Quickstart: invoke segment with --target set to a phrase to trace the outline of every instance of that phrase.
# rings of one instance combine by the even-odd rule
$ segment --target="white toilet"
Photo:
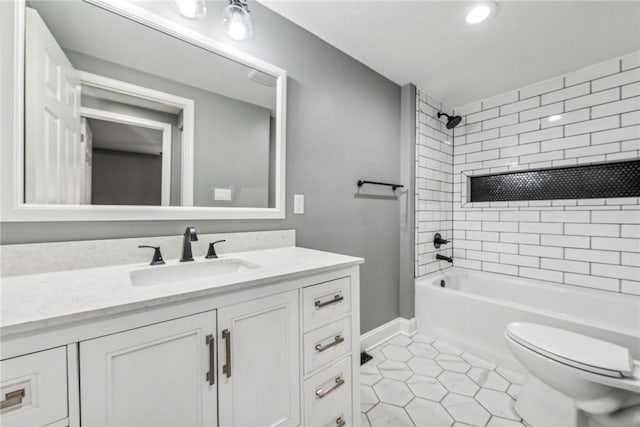
[[[505,334],[509,348],[515,357],[527,370],[528,374],[515,406],[516,410],[526,423],[534,427],[640,427],[640,362],[632,360],[628,349],[614,344],[565,330],[531,323],[515,322],[508,325]]]

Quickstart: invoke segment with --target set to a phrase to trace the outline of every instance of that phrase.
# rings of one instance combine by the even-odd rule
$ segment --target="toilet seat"
[[[506,331],[507,336],[519,344],[533,351],[558,362],[595,374],[618,378],[633,377],[634,369],[633,363],[628,349],[614,344],[576,333],[556,328],[531,323],[515,322],[508,325]]]

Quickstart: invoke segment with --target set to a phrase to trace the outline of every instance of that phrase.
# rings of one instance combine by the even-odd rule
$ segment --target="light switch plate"
[[[231,189],[219,188],[214,188],[214,200],[219,201],[231,201]]]
[[[304,195],[301,195],[298,194],[294,195],[294,214],[304,214]]]

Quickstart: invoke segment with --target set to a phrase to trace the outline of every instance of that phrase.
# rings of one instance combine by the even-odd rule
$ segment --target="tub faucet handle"
[[[451,241],[443,239],[440,233],[435,233],[433,243],[435,248],[438,249],[439,249],[441,245],[445,245],[449,243]]]

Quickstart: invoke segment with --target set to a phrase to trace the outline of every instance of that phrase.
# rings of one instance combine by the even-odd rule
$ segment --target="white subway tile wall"
[[[440,111],[450,114],[453,110],[418,90],[416,104],[416,195],[416,245],[415,276],[419,277],[429,273],[450,267],[450,263],[434,259],[437,253],[447,256],[453,256],[452,244],[445,245],[436,250],[433,244],[434,234],[440,232],[443,239],[449,240],[453,239],[453,207],[452,203],[453,191],[453,131],[446,128],[446,118],[438,119],[437,114]],[[478,152],[482,149],[479,143],[477,149],[472,151]]]
[[[467,203],[467,176],[489,173],[640,158],[640,52],[632,54],[524,88],[454,109],[464,119],[454,131],[453,164],[453,196],[454,266],[476,269],[616,292],[640,294],[640,198]],[[437,218],[446,218],[446,204],[429,205],[434,195],[424,193],[419,210],[431,214],[420,224],[424,232],[434,230]],[[423,151],[419,167],[446,168],[450,165],[431,158],[429,151]],[[427,273],[438,267],[431,265],[434,254],[426,252],[423,246],[419,273]],[[434,148],[446,145],[442,140],[429,139]],[[448,162],[450,152],[447,144],[446,155],[438,158]],[[437,201],[447,200],[446,195],[437,193]],[[428,171],[419,169],[418,176],[423,176]],[[450,228],[450,223],[445,221],[442,228]],[[426,145],[426,135],[419,145]],[[447,180],[441,189],[450,186]]]

